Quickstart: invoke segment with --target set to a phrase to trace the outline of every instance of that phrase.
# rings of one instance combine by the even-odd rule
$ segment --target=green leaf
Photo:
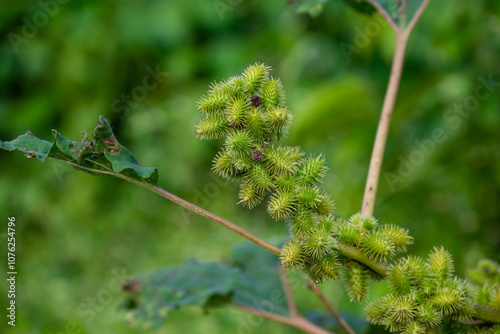
[[[5,142],[0,140],[0,148],[10,151],[17,150],[15,149],[22,151],[26,157],[31,158],[35,157],[44,162],[46,161],[49,152],[52,145],[50,142],[39,139],[32,134],[29,129],[25,134],[19,136],[15,139],[9,142]]]
[[[297,13],[306,13],[312,16],[313,17],[317,16],[323,11],[324,5],[325,3],[326,5],[327,0],[288,0],[295,9]]]
[[[416,12],[419,6],[422,4],[423,0],[376,0],[377,3],[381,5],[389,15],[393,18],[396,23],[401,23],[406,26]],[[342,0],[347,4],[351,6],[354,9],[362,13],[370,15],[374,14],[376,10],[371,4],[364,0]]]
[[[11,141],[0,141],[0,148],[11,151],[16,149],[21,151],[29,158],[35,157],[44,162],[49,158],[67,163],[76,169],[95,175],[112,175],[132,179],[136,181],[145,182],[153,185],[157,185],[158,179],[158,172],[156,168],[139,166],[138,162],[129,150],[118,142],[108,122],[104,117],[100,116],[98,125],[94,131],[94,140],[90,141],[72,141],[65,138],[56,130],[52,130],[54,140],[52,143],[35,137],[29,130],[24,134]]]
[[[361,0],[343,0],[343,1],[354,9],[364,14],[366,14],[370,15],[376,12],[376,10],[372,5],[365,1]]]
[[[131,293],[125,302],[124,307],[129,309],[126,319],[129,324],[140,329],[158,329],[165,321],[170,312],[182,306],[193,305],[204,307],[209,306],[212,299],[222,301],[229,296],[240,273],[238,269],[222,263],[199,263],[191,259],[178,268],[166,268],[142,275],[127,283],[124,288]]]
[[[245,243],[235,247],[231,255],[230,263],[237,267],[241,270],[241,274],[234,288],[233,300],[238,303],[245,304],[249,306],[267,311],[284,315],[288,314],[287,305],[279,274],[279,258],[275,255],[264,250],[252,243]]]
[[[170,313],[181,306],[192,305],[208,308],[224,305],[233,302],[246,305],[255,308],[284,315],[288,314],[285,297],[278,271],[278,257],[264,250],[253,244],[245,244],[236,247],[227,263],[201,263],[194,260],[189,260],[179,267],[170,267],[137,276],[124,286],[124,290],[130,293],[121,307],[129,310],[126,318],[127,322],[135,327],[143,329],[157,329],[163,324]]]

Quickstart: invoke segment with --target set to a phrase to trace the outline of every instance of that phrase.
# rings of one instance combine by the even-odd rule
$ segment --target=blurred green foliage
[[[162,187],[240,225],[272,243],[286,235],[286,227],[270,220],[262,206],[250,211],[236,205],[238,186],[212,175],[209,168],[219,144],[196,139],[193,126],[200,118],[195,101],[206,91],[209,83],[241,72],[248,64],[258,61],[271,65],[287,91],[287,104],[296,117],[286,144],[301,145],[306,152],[325,153],[330,170],[324,185],[336,201],[337,214],[346,218],[359,210],[372,146],[389,72],[394,34],[371,17],[359,14],[340,1],[328,1],[322,14],[315,18],[296,14],[286,1],[87,1],[71,0],[52,8],[42,4],[55,3],[22,0],[8,3],[0,2],[0,139],[10,140],[29,129],[38,137],[50,141],[52,127],[70,139],[82,131],[91,134],[100,113],[111,122],[120,142],[134,153],[141,165],[158,167]],[[466,116],[448,113],[454,120],[445,119],[446,112],[474,97],[481,77],[500,81],[500,3],[496,0],[480,0],[449,3],[433,0],[411,38],[383,167],[375,214],[381,223],[395,223],[409,229],[416,242],[408,251],[423,256],[435,245],[443,245],[454,255],[459,276],[484,256],[500,260],[500,95],[498,86]],[[133,333],[117,309],[124,296],[115,285],[135,274],[181,262],[188,257],[214,262],[227,256],[232,246],[243,239],[213,223],[194,215],[153,194],[118,179],[90,176],[55,162],[28,161],[19,153],[0,151],[0,210],[6,225],[9,215],[17,218],[18,310],[15,330],[0,322],[0,332],[27,333]],[[258,333],[298,333],[293,329],[266,320],[250,327],[247,314],[232,310],[215,310],[206,318],[197,307],[174,313],[159,333]],[[338,282],[327,282],[323,288],[335,307],[345,313],[361,314],[362,305],[351,304]],[[296,294],[302,312],[322,308],[310,292],[298,289]],[[417,141],[426,142],[440,128],[447,137],[419,157]],[[398,175],[402,160],[412,160],[416,162],[399,182],[387,182],[387,171]],[[372,298],[383,293],[385,282],[372,286]],[[6,252],[6,228],[1,233],[2,255]],[[1,260],[0,271],[6,272],[5,261]],[[6,291],[6,281],[0,281],[1,291]]]

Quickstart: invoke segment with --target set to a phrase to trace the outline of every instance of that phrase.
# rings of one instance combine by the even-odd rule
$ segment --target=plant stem
[[[362,253],[358,247],[353,246],[345,244],[337,240],[339,247],[339,252],[343,255],[347,257],[355,260],[364,264],[379,274],[383,277],[387,277],[389,270],[389,265],[385,262],[380,262],[371,260]]]
[[[233,303],[234,306],[248,313],[256,315],[260,317],[282,323],[287,324],[303,331],[307,333],[314,334],[335,334],[319,327],[308,320],[300,316],[288,317],[283,316],[273,313],[254,308],[243,304]]]
[[[281,249],[263,240],[242,228],[232,223],[225,219],[220,217],[177,196],[172,194],[161,187],[142,182],[137,181],[120,174],[116,174],[114,175],[128,181],[134,183],[155,193],[185,208],[199,215],[207,218],[217,223],[242,236],[255,244],[272,253],[279,256],[281,253]]]
[[[363,216],[372,216],[374,211],[375,200],[383,157],[384,153],[391,119],[397,95],[404,62],[405,53],[408,39],[408,35],[400,30],[396,30],[396,42],[393,60],[389,82],[385,97],[381,115],[378,126],[374,145],[370,162],[369,170],[366,183],[361,212]]]
[[[482,306],[478,305],[474,305],[475,309],[475,317],[478,319],[485,320],[483,321],[495,323],[500,323],[500,311],[493,310],[489,308]]]
[[[283,288],[286,298],[291,317],[294,317],[299,316],[299,312],[298,312],[294,297],[290,287],[289,281],[287,275],[285,271],[281,265],[279,265],[278,268]]]
[[[348,334],[356,334],[349,325],[336,311],[331,305],[319,288],[311,279],[308,279],[311,289],[321,301],[328,310],[334,317],[340,325]]]

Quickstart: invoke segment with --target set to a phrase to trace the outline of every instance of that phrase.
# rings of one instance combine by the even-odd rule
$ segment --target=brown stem
[[[353,330],[343,318],[339,315],[326,298],[321,291],[317,285],[310,279],[308,279],[311,289],[321,301],[328,310],[334,317],[340,325],[348,334],[356,334]]]
[[[335,334],[319,327],[308,320],[300,316],[288,317],[283,316],[244,305],[243,304],[233,303],[233,307],[234,306],[248,313],[256,315],[260,317],[282,323],[287,324],[303,331],[307,333],[314,334]]]
[[[362,205],[361,214],[365,216],[372,216],[374,211],[375,200],[381,168],[384,153],[390,124],[391,119],[397,95],[404,62],[405,53],[408,39],[408,35],[396,30],[396,44],[389,82],[385,97],[381,115],[377,131],[369,168]]]
[[[286,272],[283,268],[284,267],[279,266],[279,273],[281,280],[283,288],[287,302],[289,311],[291,316],[294,317],[299,316],[299,315],[293,295]]]
[[[209,219],[217,223],[242,236],[255,244],[272,253],[279,256],[281,253],[281,249],[263,240],[233,223],[193,204],[177,196],[170,193],[161,187],[137,181],[120,174],[114,174],[116,176],[138,185],[149,190],[193,212]]]
[[[475,317],[478,319],[493,323],[500,323],[500,311],[495,310],[482,306],[478,305],[474,305],[475,309]]]
[[[420,6],[406,29],[402,30],[396,27],[394,22],[380,5],[376,6],[377,2],[374,0],[368,0],[381,14],[393,28],[396,34],[396,43],[392,65],[391,72],[377,131],[373,149],[365,188],[361,213],[365,216],[372,216],[374,211],[375,201],[380,175],[381,168],[391,119],[398,92],[401,77],[404,63],[404,60],[408,39],[411,33],[431,0],[424,0]]]

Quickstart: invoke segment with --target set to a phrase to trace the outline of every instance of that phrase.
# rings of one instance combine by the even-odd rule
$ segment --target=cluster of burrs
[[[351,298],[359,300],[365,296],[368,268],[354,261],[349,261],[347,266],[341,266],[338,251],[338,242],[359,246],[369,258],[381,261],[404,249],[412,240],[406,230],[391,225],[379,227],[374,218],[364,218],[358,215],[346,222],[333,218],[334,204],[329,194],[317,187],[328,170],[323,155],[311,155],[306,157],[299,147],[284,146],[273,143],[286,133],[292,122],[292,116],[285,104],[285,94],[280,80],[269,76],[270,67],[257,63],[248,67],[242,74],[211,85],[207,95],[203,96],[198,103],[198,109],[206,116],[196,127],[196,133],[203,139],[225,139],[224,145],[215,157],[213,171],[223,177],[241,180],[239,199],[243,205],[252,208],[268,197],[267,210],[272,219],[288,221],[293,238],[284,245],[281,260],[282,265],[290,269],[303,268],[314,281],[339,277],[342,267],[347,281],[363,280],[363,288],[357,287],[358,283],[352,284]]]
[[[441,247],[433,250],[426,261],[414,256],[408,256],[395,261],[382,276],[371,268],[379,266],[387,268],[387,262],[414,241],[406,229],[393,225],[379,225],[376,219],[356,214],[348,220],[335,218],[333,214],[334,204],[329,194],[318,187],[328,169],[323,155],[306,156],[299,147],[277,145],[277,141],[286,134],[292,122],[292,116],[285,104],[285,94],[280,80],[269,76],[270,67],[260,63],[255,63],[247,68],[242,74],[211,85],[209,92],[198,101],[198,110],[204,114],[204,118],[196,127],[198,136],[203,139],[224,139],[224,144],[214,159],[213,171],[223,177],[241,181],[239,195],[240,203],[252,209],[267,198],[267,211],[273,219],[287,222],[293,238],[284,244],[280,258],[282,266],[290,270],[303,269],[311,279],[318,283],[324,280],[341,278],[351,300],[361,301],[367,297],[370,280],[387,276],[391,293],[367,306],[366,314],[372,323],[386,326],[391,332],[412,333],[425,333],[447,323],[471,320],[475,311],[467,282],[453,276],[453,262],[449,253]],[[494,283],[483,288],[481,296],[488,296],[488,303],[500,309],[500,288]],[[458,325],[457,332],[469,332]],[[475,326],[475,331],[483,328]]]

